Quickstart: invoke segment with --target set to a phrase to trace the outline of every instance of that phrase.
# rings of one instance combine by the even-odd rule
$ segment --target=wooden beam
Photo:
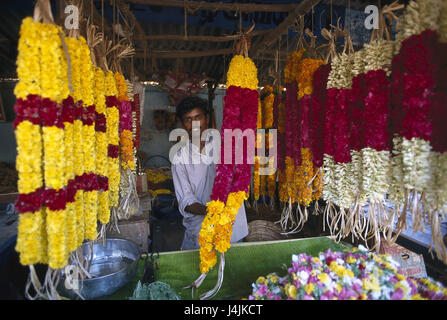
[[[170,51],[152,50],[147,53],[148,57],[153,58],[169,59],[186,58],[192,58],[209,56],[220,55],[232,54],[235,50],[232,48],[227,48],[223,49],[219,49],[206,51]],[[138,50],[135,57],[140,58],[144,57],[144,52]]]
[[[260,50],[263,50],[275,43],[277,39],[287,32],[290,27],[294,24],[296,19],[300,16],[304,15],[309,12],[312,8],[314,6],[320,2],[320,0],[302,0],[299,4],[295,6],[294,10],[289,12],[288,16],[284,20],[277,28],[273,30],[262,39],[257,45],[252,47],[250,51],[250,56],[256,56]]]
[[[178,7],[183,8],[185,6],[193,11],[200,10],[224,11],[259,12],[288,12],[294,9],[296,5],[286,4],[263,4],[241,3],[208,2],[202,1],[191,1],[169,0],[128,0],[128,2],[136,4],[145,5],[169,7]]]
[[[147,51],[147,58],[169,59],[188,58],[193,58],[210,56],[221,55],[234,54],[234,48],[223,48],[225,49],[220,49],[205,51],[171,51],[157,50]],[[137,50],[135,57],[138,58],[144,58],[144,50]],[[262,54],[271,55],[276,55],[276,50],[264,50]],[[280,55],[282,57],[287,57],[287,52],[281,50]],[[263,59],[267,60],[274,59],[273,57],[268,58],[267,56],[258,59]]]
[[[157,34],[152,35],[146,35],[142,37],[136,37],[135,40],[149,40],[153,41],[164,40],[171,40],[192,41],[196,41],[217,42],[228,42],[240,39],[240,35],[213,36],[190,36],[186,37],[183,35],[177,35]],[[272,31],[270,30],[255,30],[251,32],[250,31],[249,36],[257,36],[264,35]]]

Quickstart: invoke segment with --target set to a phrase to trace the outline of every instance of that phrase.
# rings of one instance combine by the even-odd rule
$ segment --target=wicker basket
[[[248,223],[248,234],[244,241],[247,242],[269,241],[289,239],[287,236],[281,234],[282,230],[280,226],[271,221],[261,220],[256,220]]]

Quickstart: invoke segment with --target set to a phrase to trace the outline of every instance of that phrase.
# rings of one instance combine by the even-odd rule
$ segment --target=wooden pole
[[[294,9],[296,5],[288,4],[264,4],[242,3],[207,2],[203,1],[196,1],[164,0],[128,0],[127,2],[136,4],[145,5],[149,5],[167,7],[178,7],[183,8],[185,7],[193,12],[199,10],[223,11],[262,12],[288,12]]]

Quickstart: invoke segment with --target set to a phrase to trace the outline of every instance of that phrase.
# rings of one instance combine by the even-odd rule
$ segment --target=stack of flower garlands
[[[446,86],[445,63],[441,58],[446,51],[445,39],[439,36],[446,27],[447,4],[441,1],[423,2],[418,0],[407,7],[396,41],[376,37],[360,51],[335,55],[330,65],[323,65],[315,72],[313,83],[315,90],[310,104],[312,125],[311,136],[315,166],[320,167],[323,162],[324,176],[323,198],[327,203],[325,214],[331,233],[341,239],[349,235],[366,240],[373,238],[376,246],[380,245],[381,232],[388,241],[394,241],[406,225],[406,211],[412,212],[414,231],[423,231],[423,221],[430,222],[434,247],[439,259],[447,261],[447,251],[443,243],[440,228],[440,213],[446,211],[447,198],[446,185],[446,130],[441,121],[446,116],[444,94]],[[400,7],[394,4],[381,12],[396,11]],[[390,211],[387,198],[396,206]],[[327,83],[327,89],[321,89]]]
[[[271,153],[274,147],[275,141],[273,133],[269,132],[274,126],[274,109],[275,95],[271,86],[267,85],[261,90],[260,97],[260,101],[258,106],[257,123],[257,129],[259,130],[256,136],[256,152],[253,176],[253,187],[252,191],[254,199],[254,207],[257,208],[257,202],[262,195],[264,204],[266,204],[265,198],[268,195],[270,205],[273,207],[276,190],[276,178],[275,159]]]
[[[120,192],[119,197],[119,203],[117,210],[113,210],[113,223],[116,228],[117,220],[128,219],[139,211],[139,199],[136,190],[136,177],[133,172],[135,169],[135,161],[136,153],[134,143],[136,131],[136,127],[135,118],[132,111],[132,101],[129,97],[133,97],[132,92],[132,84],[124,78],[124,77],[118,70],[114,75],[116,81],[118,92],[119,114],[120,119],[119,124],[119,138],[121,170],[119,188]]]
[[[113,72],[105,72],[93,64],[87,42],[82,36],[66,38],[61,27],[51,23],[42,23],[29,17],[22,21],[18,48],[17,69],[19,80],[15,88],[17,99],[15,107],[16,117],[14,123],[18,155],[15,163],[19,174],[18,188],[19,196],[15,207],[20,214],[16,250],[20,253],[20,263],[30,266],[31,278],[36,279],[33,265],[37,263],[49,264],[49,273],[57,272],[67,264],[71,253],[81,246],[84,240],[94,240],[98,238],[97,227],[98,219],[103,226],[109,222],[110,209],[118,205],[119,165],[119,114],[117,99],[117,89]]]
[[[440,283],[436,282],[429,278],[407,278],[401,273],[397,264],[387,255],[378,255],[374,253],[368,253],[365,248],[361,247],[341,252],[333,252],[329,249],[324,253],[320,253],[318,257],[313,257],[303,253],[292,257],[292,265],[284,277],[280,277],[275,273],[260,277],[252,284],[253,290],[248,300],[447,300],[447,289]]]
[[[200,268],[201,276],[190,286],[199,287],[209,271],[217,262],[216,250],[221,253],[217,287],[202,295],[200,299],[206,299],[214,295],[219,290],[223,280],[224,254],[230,247],[230,243],[232,232],[232,225],[241,206],[248,197],[251,175],[251,165],[254,160],[254,149],[249,146],[255,142],[248,139],[245,149],[242,134],[236,134],[236,144],[225,145],[224,141],[225,131],[239,129],[243,132],[247,130],[256,132],[257,115],[259,94],[257,90],[258,84],[257,69],[252,60],[241,55],[235,55],[231,61],[227,76],[227,89],[224,103],[223,120],[221,130],[222,141],[221,148],[221,163],[217,164],[216,175],[211,196],[211,200],[207,205],[207,214],[203,221],[201,230],[199,234],[200,256]],[[243,149],[242,163],[238,162],[238,152]]]
[[[298,232],[307,220],[308,216],[307,209],[311,202],[320,198],[322,191],[322,170],[318,170],[313,161],[313,143],[311,123],[312,111],[313,74],[325,63],[321,60],[302,57],[306,49],[301,49],[289,56],[284,74],[284,78],[286,85],[286,90],[285,110],[278,110],[278,124],[280,140],[282,139],[280,149],[284,147],[284,157],[280,157],[280,184],[286,184],[279,188],[280,202],[289,202],[284,207],[281,222],[282,227],[286,230],[289,219],[295,228],[289,232]],[[292,212],[292,206],[296,202],[298,215],[294,220]],[[284,135],[280,134],[282,130],[280,124],[284,118]]]
[[[379,246],[381,228],[390,225],[384,217],[385,211],[383,204],[389,185],[390,150],[389,139],[390,106],[389,99],[389,79],[383,66],[390,65],[392,57],[392,42],[383,40],[374,40],[360,51],[349,54],[343,53],[332,61],[327,85],[328,87],[325,113],[324,152],[324,179],[323,198],[328,204],[325,212],[332,234],[336,234],[339,239],[345,237],[349,234],[365,239],[364,235],[374,236]],[[361,209],[367,202],[369,206],[368,219],[364,218]]]
[[[411,211],[414,231],[424,231],[424,225],[431,225],[432,244],[439,259],[447,263],[447,249],[443,241],[440,227],[441,215],[445,216],[447,209],[447,130],[444,123],[447,115],[446,98],[447,80],[445,56],[447,52],[447,2],[438,0],[422,1],[418,0],[409,2],[399,25],[399,32],[396,37],[395,54],[392,64],[392,100],[393,108],[394,156],[390,200],[395,204],[397,212],[403,211],[398,222],[398,228],[406,228],[406,212]]]

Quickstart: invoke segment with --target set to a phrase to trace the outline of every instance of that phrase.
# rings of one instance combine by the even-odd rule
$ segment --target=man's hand
[[[201,215],[205,216],[207,212],[206,210],[206,206],[202,204],[198,203],[194,203],[185,207],[185,211],[186,211],[195,215]]]

